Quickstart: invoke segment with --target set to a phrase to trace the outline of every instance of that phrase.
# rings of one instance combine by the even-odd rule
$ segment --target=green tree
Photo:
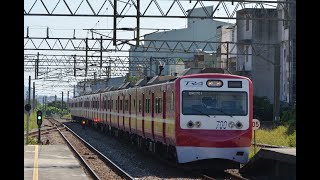
[[[55,107],[61,109],[61,101],[51,101],[53,102],[49,102],[47,105],[48,107],[52,106],[50,107]],[[63,103],[63,108],[64,110],[68,110],[67,105],[67,104],[64,100]]]
[[[272,121],[273,119],[273,106],[270,102],[269,100],[266,96],[262,97],[260,97],[254,96],[253,101],[253,114],[254,118],[259,119],[261,121]]]

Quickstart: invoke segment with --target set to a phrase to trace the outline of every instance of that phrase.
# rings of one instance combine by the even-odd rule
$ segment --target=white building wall
[[[273,46],[264,45],[260,46],[255,45],[258,43],[269,44],[278,43],[278,22],[269,20],[264,21],[256,19],[252,20],[243,19],[245,20],[237,20],[237,40],[239,44],[238,46],[239,50],[239,54],[244,54],[238,56],[238,66],[237,70],[240,71],[239,74],[245,75],[251,78],[253,83],[253,87],[254,95],[259,96],[267,96],[272,104],[274,100],[274,67],[275,51]],[[247,17],[245,16],[250,13],[253,18],[258,18],[263,16],[267,14],[271,16],[276,15],[275,9],[263,9],[248,8],[237,11],[237,17]],[[253,51],[252,47],[256,48]]]
[[[216,41],[216,30],[218,26],[223,25],[230,24],[224,22],[207,19],[197,19],[190,18],[188,21],[188,27],[184,29],[181,29],[169,31],[150,34],[144,37],[145,40],[166,40],[197,41]],[[153,51],[161,47],[161,53],[157,52],[147,52],[143,53],[137,52],[130,52],[128,56],[137,56],[142,54],[148,59],[151,57],[155,58],[158,57],[164,57],[178,59],[183,59],[183,61],[188,61],[193,60],[195,53],[185,53],[184,50],[188,48],[190,52],[195,52],[198,48],[195,46],[190,46],[193,44],[188,42],[182,42],[182,48],[180,44],[176,47],[176,42],[172,43],[168,43],[169,47],[166,45],[162,45],[162,42],[158,41],[154,43],[149,42],[145,41],[144,47],[147,48],[148,46],[148,51]],[[173,64],[169,65],[165,64],[163,72],[162,71],[161,75],[172,75],[172,70],[177,68],[171,68]],[[201,16],[207,16],[204,12],[202,8],[197,8],[192,11],[192,15]],[[156,66],[152,65],[151,75],[150,73],[150,69],[148,69],[148,76],[154,76],[156,71]],[[207,45],[207,49],[202,49],[202,51],[211,51],[216,50],[217,46],[212,49]],[[208,12],[211,13],[213,12],[213,6],[208,6],[210,7],[206,7]],[[168,48],[173,49],[175,46],[175,53],[167,52]],[[130,72],[131,76],[134,74]]]
[[[237,30],[236,25],[224,25],[222,26],[221,27],[221,61],[221,68],[225,69],[227,65],[227,57],[226,53],[228,53],[229,63],[229,68],[230,66],[230,59],[236,59],[237,57],[237,49],[236,44],[232,43],[229,43],[229,46],[226,45],[228,44],[223,42],[237,42]]]
[[[280,48],[280,101],[289,103],[289,63],[288,59],[289,51],[289,45],[288,41],[289,37],[289,33],[288,28],[285,28],[283,21],[279,21],[278,24],[278,29]],[[283,8],[279,6],[278,9],[278,17],[280,18],[284,18],[284,12]]]

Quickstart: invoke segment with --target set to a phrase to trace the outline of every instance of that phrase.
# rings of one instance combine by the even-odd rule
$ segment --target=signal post
[[[38,132],[38,143],[41,143],[40,130],[42,122],[42,111],[38,110],[37,113],[37,118]]]

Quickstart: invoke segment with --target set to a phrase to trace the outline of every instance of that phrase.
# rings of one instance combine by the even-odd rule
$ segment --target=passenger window
[[[174,111],[174,92],[172,92],[171,97],[170,106],[170,110],[173,111]]]

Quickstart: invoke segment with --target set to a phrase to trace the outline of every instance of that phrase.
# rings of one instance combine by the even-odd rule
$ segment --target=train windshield
[[[242,116],[246,116],[248,112],[248,103],[247,92],[222,91],[182,91],[182,114],[187,115],[215,115]]]

